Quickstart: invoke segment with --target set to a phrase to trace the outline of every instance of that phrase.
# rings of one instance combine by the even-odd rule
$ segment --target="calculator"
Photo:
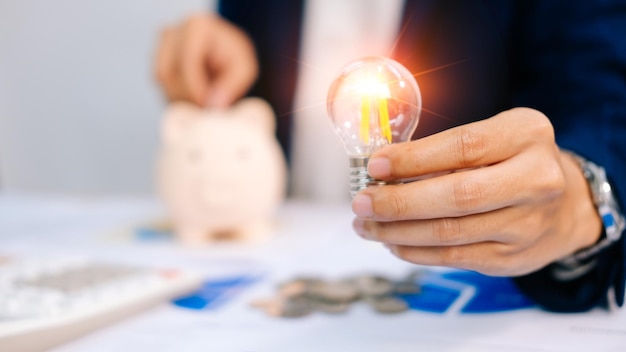
[[[43,351],[118,320],[197,289],[201,283],[200,275],[177,269],[150,268],[123,264],[69,257],[37,259],[25,259],[0,257],[0,351],[22,352],[33,351]]]

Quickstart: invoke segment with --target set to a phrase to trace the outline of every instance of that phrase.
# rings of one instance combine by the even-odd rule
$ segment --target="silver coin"
[[[346,303],[354,301],[359,298],[359,292],[354,286],[344,282],[323,282],[307,286],[307,296],[317,300],[329,302]]]
[[[287,299],[284,303],[282,307],[281,317],[288,317],[293,318],[306,316],[314,312],[309,301],[303,298],[290,298],[292,299]]]
[[[393,292],[397,294],[417,294],[421,293],[421,286],[416,283],[417,282],[407,281],[400,281],[393,284]]]
[[[407,281],[416,282],[420,279],[425,275],[426,271],[425,269],[420,268],[418,269],[413,269],[408,273],[403,281]]]
[[[295,281],[290,281],[283,284],[278,287],[278,294],[283,297],[289,298],[290,297],[296,297],[304,295],[306,293],[307,285],[304,281],[300,280],[293,280]]]
[[[408,310],[408,304],[404,301],[400,299],[396,298],[392,296],[386,296],[384,297],[379,297],[371,298],[366,300],[375,311],[379,313],[386,314],[395,314],[403,312]]]
[[[380,276],[372,275],[361,275],[351,279],[350,281],[358,290],[360,295],[364,297],[379,296],[385,296],[391,294],[393,290],[393,286],[392,282],[388,278]]]
[[[268,315],[276,317],[295,318],[303,317],[308,315],[312,313],[313,311],[309,302],[305,299],[280,299],[280,298],[273,301],[270,305],[265,307],[264,310]]]
[[[310,304],[313,310],[329,314],[343,314],[348,311],[350,307],[350,303],[332,302],[323,301],[315,300],[311,300]]]

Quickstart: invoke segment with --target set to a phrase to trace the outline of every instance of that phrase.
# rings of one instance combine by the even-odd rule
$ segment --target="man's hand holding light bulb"
[[[356,195],[352,205],[357,216],[353,227],[364,238],[385,243],[399,258],[415,263],[466,268],[493,275],[518,275],[534,271],[553,261],[594,243],[600,236],[601,224],[582,173],[570,156],[560,151],[554,140],[553,128],[547,117],[535,110],[520,108],[506,111],[488,119],[452,129],[418,140],[385,146],[371,154],[367,168],[369,176],[387,182],[431,176],[412,183],[369,187]],[[220,19],[210,15],[196,15],[182,24],[164,31],[156,58],[155,71],[160,84],[169,99],[218,106],[229,104],[244,94],[254,81],[257,68],[254,49],[242,32]]]
[[[415,122],[407,128],[392,127],[395,136],[403,135],[407,140],[413,132],[421,105],[418,87],[393,90],[396,95],[385,96],[378,88],[372,95],[371,82],[377,71],[401,72],[395,77],[392,73],[383,84],[395,87],[400,81],[410,87],[413,77],[397,63],[385,58],[367,58],[346,66],[332,86],[329,95],[329,114],[352,159],[367,158],[368,188],[354,193],[352,208],[357,216],[353,224],[355,231],[364,238],[384,243],[398,258],[418,264],[463,268],[497,276],[515,276],[530,273],[597,241],[601,232],[601,224],[584,178],[576,162],[556,146],[552,125],[546,116],[535,110],[524,108],[511,109],[485,120],[454,128],[415,141],[390,144],[393,140],[385,137],[386,109],[391,103],[399,106],[390,126],[403,126],[398,121],[412,116]],[[365,97],[363,101],[376,100],[372,108],[358,108],[359,95]],[[359,86],[363,89],[345,88],[343,95],[337,86]],[[367,68],[369,73],[364,74],[362,67],[368,64],[382,69]],[[363,129],[375,133],[375,137],[364,135]],[[354,127],[354,119],[359,120],[360,129]],[[407,178],[418,181],[403,183]]]

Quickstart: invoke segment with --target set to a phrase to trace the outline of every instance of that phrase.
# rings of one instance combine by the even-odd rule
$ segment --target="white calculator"
[[[77,258],[15,259],[0,256],[0,351],[14,352],[33,351],[43,351],[117,320],[198,288],[201,283],[200,277],[187,271],[138,267],[116,263],[99,262]]]

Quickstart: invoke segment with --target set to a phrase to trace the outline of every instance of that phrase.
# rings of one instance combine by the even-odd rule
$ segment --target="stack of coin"
[[[255,300],[251,305],[255,308],[262,310],[269,316],[280,317],[304,317],[316,311],[331,314],[341,314],[347,312],[352,304],[358,301],[366,302],[376,313],[391,314],[400,313],[409,309],[406,302],[397,295],[418,294],[421,290],[418,282],[420,271],[414,271],[401,280],[393,280],[385,276],[365,274],[348,277],[337,281],[331,281],[313,277],[300,277],[289,280],[279,285],[275,296],[267,299]]]

